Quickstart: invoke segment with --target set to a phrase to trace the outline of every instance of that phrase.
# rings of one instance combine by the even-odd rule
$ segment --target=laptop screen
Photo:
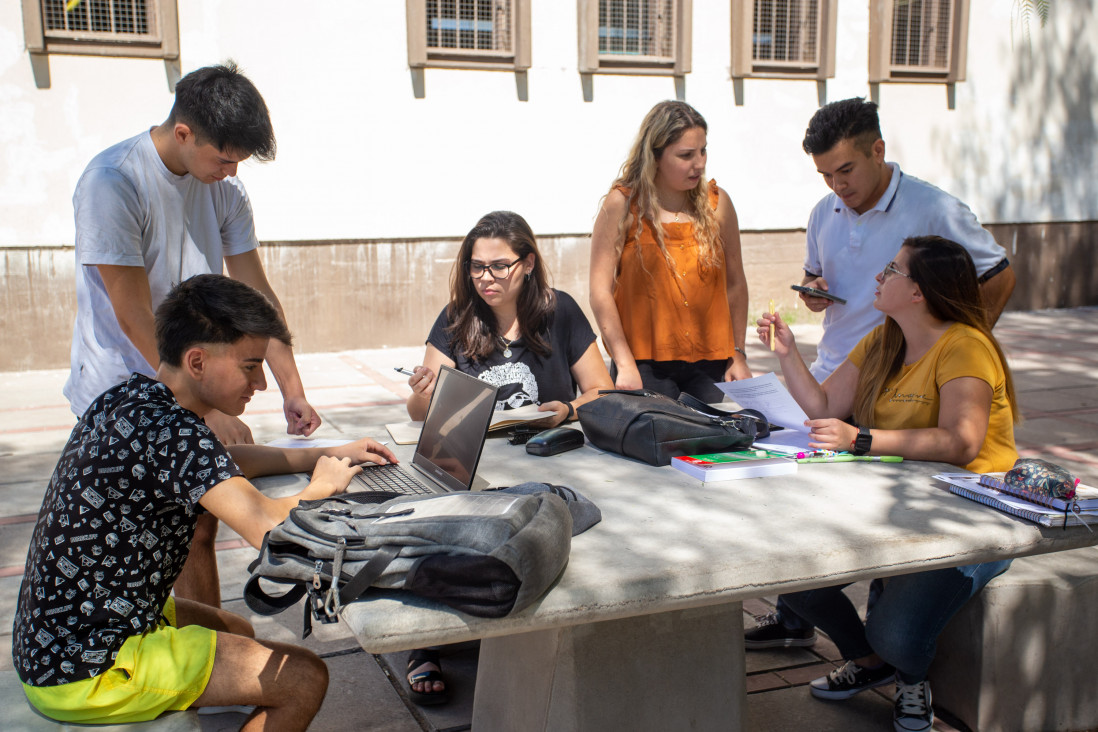
[[[413,465],[450,490],[468,490],[472,483],[495,405],[497,387],[444,365],[440,370],[418,443],[413,458]]]

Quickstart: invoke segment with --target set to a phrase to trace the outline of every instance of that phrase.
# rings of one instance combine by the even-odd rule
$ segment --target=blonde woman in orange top
[[[707,124],[700,114],[685,102],[666,101],[656,105],[645,118],[628,157],[601,206],[592,235],[590,278],[590,303],[613,363],[611,373],[617,389],[647,388],[677,398],[682,391],[711,403],[724,397],[714,383],[751,377],[744,350],[749,289],[743,272],[737,214],[726,192],[705,178]]]

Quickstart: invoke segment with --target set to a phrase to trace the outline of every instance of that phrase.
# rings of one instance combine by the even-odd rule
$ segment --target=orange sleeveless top
[[[650,221],[644,218],[639,238],[634,223],[630,226],[618,266],[614,297],[626,338],[635,359],[662,361],[679,360],[689,362],[705,360],[725,360],[734,356],[735,341],[726,293],[726,275],[722,255],[717,266],[701,271],[692,222],[663,224],[664,243],[677,271],[673,273],[659,247]],[[709,180],[709,203],[715,210],[718,202],[718,190],[715,180]],[[630,209],[634,220],[639,217],[636,205]],[[628,198],[629,188],[616,186]]]

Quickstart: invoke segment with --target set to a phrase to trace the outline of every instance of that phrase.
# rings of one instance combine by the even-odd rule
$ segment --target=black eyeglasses
[[[466,268],[471,277],[475,279],[482,277],[485,271],[489,271],[492,277],[496,279],[504,279],[509,275],[512,268],[522,260],[522,256],[509,263],[499,262],[494,262],[487,264],[470,260],[465,263]]]

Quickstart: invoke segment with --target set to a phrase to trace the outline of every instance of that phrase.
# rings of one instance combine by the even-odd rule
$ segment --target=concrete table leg
[[[534,732],[630,730],[637,732],[689,729],[695,732],[741,730],[744,726],[746,704],[742,606],[739,602],[487,639],[482,640],[471,729],[477,732]]]

